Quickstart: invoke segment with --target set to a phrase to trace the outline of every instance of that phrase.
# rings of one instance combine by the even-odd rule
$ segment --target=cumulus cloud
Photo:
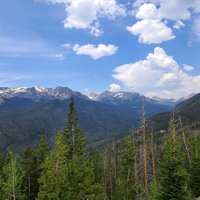
[[[120,85],[116,84],[117,83],[113,83],[110,85],[110,89],[108,89],[112,92],[119,92],[121,89]]]
[[[135,11],[134,9],[135,17],[138,21],[131,26],[126,29],[134,35],[139,36],[139,42],[146,43],[160,43],[174,38],[173,29],[179,29],[185,27],[184,21],[190,19],[193,13],[197,13],[200,12],[200,4],[199,0],[167,0],[169,1],[161,0],[139,0],[134,3]],[[171,28],[169,24],[168,26],[168,21],[172,21],[174,24]],[[197,23],[196,21],[194,29],[198,27]],[[161,32],[159,36],[158,35],[159,29]],[[155,37],[159,37],[158,41]],[[153,39],[153,34],[155,36]],[[151,35],[149,38],[149,34]]]
[[[128,25],[127,30],[134,35],[138,35],[139,37],[139,42],[143,43],[147,43],[149,44],[153,43],[158,44],[164,41],[170,40],[174,38],[173,31],[172,32],[171,28],[167,27],[166,24],[158,20],[150,19],[146,19],[139,21],[135,24],[133,26],[129,26]]]
[[[115,54],[117,52],[118,48],[119,47],[109,44],[110,45],[100,44],[97,46],[90,44],[85,45],[81,46],[79,44],[75,44],[77,45],[74,45],[73,49],[76,53],[78,55],[87,55],[94,59],[98,59],[105,56],[109,56]]]
[[[138,11],[136,14],[136,18],[140,20],[133,25],[127,27],[127,30],[134,35],[139,36],[139,42],[149,44],[154,43],[156,44],[173,39],[175,37],[171,28],[167,27],[166,23],[163,22],[159,15],[159,12],[155,4],[149,3],[145,3],[140,6]]]
[[[126,10],[124,6],[116,1],[116,0],[67,0],[42,0],[43,2],[56,4],[54,3],[61,3],[65,5],[65,8],[67,16],[65,20],[64,21],[64,27],[67,29],[75,28],[78,29],[89,29],[91,34],[95,36],[100,36],[104,33],[103,32],[100,27],[99,23],[99,19],[105,17],[103,18],[108,18],[113,19],[119,16],[125,16],[126,14]]]
[[[189,65],[184,64],[183,67],[184,65],[184,70],[187,71],[193,71],[194,69],[195,68]]]
[[[146,3],[141,6],[139,8],[138,12],[136,14],[136,18],[139,19],[157,19],[158,17],[158,11],[156,7],[157,6],[151,3]]]
[[[199,92],[200,84],[200,75],[196,76],[192,76],[181,70],[181,69],[177,62],[171,56],[167,55],[165,51],[162,48],[156,47],[153,53],[149,53],[145,59],[137,62],[123,65],[115,68],[113,76],[116,79],[120,81],[128,87],[138,92],[141,92],[152,96],[156,95],[165,98],[177,98],[188,95],[188,94],[193,93]]]

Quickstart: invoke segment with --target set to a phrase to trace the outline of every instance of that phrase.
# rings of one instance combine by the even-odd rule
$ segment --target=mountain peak
[[[33,100],[36,101],[43,99],[43,100],[62,99],[60,100],[69,99],[71,96],[76,97],[82,98],[84,99],[88,99],[88,97],[78,92],[75,92],[70,89],[67,87],[61,87],[61,86],[54,88],[45,88],[40,86],[36,86],[34,87],[10,87],[12,88],[4,87],[6,88],[1,87],[0,90],[0,99],[7,98],[11,98],[15,97],[20,98],[28,98]]]

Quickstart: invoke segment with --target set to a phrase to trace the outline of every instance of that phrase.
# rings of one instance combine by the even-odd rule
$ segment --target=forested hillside
[[[76,103],[79,120],[78,126],[80,127],[89,142],[94,142],[106,139],[108,137],[112,137],[119,134],[122,136],[127,133],[130,129],[139,124],[141,113],[141,106],[144,101],[146,112],[149,117],[161,112],[169,111],[171,107],[169,106],[160,104],[155,101],[138,94],[123,92],[119,93],[109,92],[108,96],[102,100],[95,101],[91,100],[83,94],[73,91],[66,87],[47,88],[37,87],[21,87],[11,88],[7,88],[0,88],[0,150],[4,151],[9,147],[19,152],[23,151],[27,146],[36,147],[41,136],[46,135],[48,139],[48,143],[52,144],[56,133],[64,129],[65,121],[65,116],[68,111],[69,99],[72,95]],[[110,101],[110,94],[114,99],[114,103],[103,102],[107,99]],[[125,96],[120,96],[121,93]]]
[[[200,94],[197,94],[192,97],[188,99],[183,101],[174,107],[174,112],[175,110],[176,114],[180,116],[183,124],[195,129],[196,128],[200,128]],[[170,119],[170,112],[165,112],[157,115],[153,116],[152,120],[154,121],[154,125],[157,130],[164,129],[166,130],[168,127]]]
[[[170,120],[170,125],[167,132],[163,135],[154,131],[152,126],[149,133],[144,113],[144,111],[140,128],[136,130],[132,130],[129,136],[119,141],[114,138],[109,141],[109,145],[102,146],[101,150],[97,151],[91,148],[87,148],[87,142],[85,137],[77,125],[78,123],[77,111],[75,107],[74,101],[71,97],[67,117],[67,122],[64,130],[58,133],[55,138],[53,147],[50,148],[44,136],[36,149],[28,148],[20,155],[15,154],[10,148],[6,154],[0,154],[0,200],[10,199],[15,200],[77,200],[137,200],[141,199],[148,200],[193,200],[200,196],[200,131],[190,132],[186,132],[184,127],[179,127],[176,122],[176,114],[174,111]]]

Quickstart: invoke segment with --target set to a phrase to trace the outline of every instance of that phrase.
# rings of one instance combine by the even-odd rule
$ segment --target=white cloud
[[[73,50],[75,51],[77,55],[87,55],[94,59],[97,59],[105,56],[109,56],[115,54],[117,52],[118,48],[117,46],[112,45],[108,45],[100,44],[97,46],[90,44],[85,45],[81,46],[77,44],[75,46],[74,44]]]
[[[89,29],[91,34],[95,36],[100,36],[104,33],[103,32],[100,27],[99,23],[99,19],[105,17],[103,18],[108,18],[113,19],[119,16],[124,16],[126,15],[126,11],[125,7],[121,4],[118,3],[117,0],[64,0],[42,0],[43,2],[56,4],[54,3],[63,3],[65,4],[67,17],[64,21],[64,27],[67,29],[75,28],[78,29]]]
[[[98,37],[102,35],[103,35],[104,31],[103,33],[103,29],[102,31],[100,28],[99,22],[96,22],[94,26],[90,27],[90,33],[95,36]]]
[[[157,47],[154,49],[154,53],[149,53],[145,60],[141,60],[135,63],[126,64],[121,66],[117,67],[114,71],[113,77],[121,82],[130,88],[135,90],[135,91],[144,93],[150,95],[156,95],[165,98],[177,98],[188,95],[188,94],[193,93],[200,92],[200,75],[194,76],[189,75],[181,70],[181,69],[177,62],[172,57],[167,55],[165,51],[161,48]]]
[[[127,30],[134,35],[138,35],[139,37],[139,42],[143,43],[147,43],[149,44],[154,43],[156,44],[173,39],[175,37],[173,34],[173,30],[172,32],[171,28],[167,27],[166,24],[158,20],[150,19],[144,19],[140,21],[139,21],[135,24],[133,26],[129,26],[128,25]]]
[[[136,18],[139,19],[157,19],[158,17],[158,11],[156,7],[156,5],[150,3],[146,3],[141,6],[139,8],[138,12],[136,14]]]
[[[167,26],[162,20],[159,15],[159,12],[155,4],[149,3],[143,3],[139,8],[137,12],[135,17],[141,21],[137,21],[134,25],[130,26],[127,27],[127,30],[134,35],[138,35],[139,37],[139,42],[144,43],[151,44],[153,43],[158,44],[164,42],[162,41],[167,41],[176,38],[174,37],[172,29]]]
[[[69,43],[64,43],[66,44],[62,44],[61,47],[63,47],[67,49],[71,49],[71,44]]]
[[[190,19],[191,15],[189,9],[196,0],[172,0],[164,1],[162,0],[160,4],[160,7],[159,12],[161,17],[167,19],[179,21],[177,20],[185,20]]]
[[[181,20],[179,20],[175,22],[173,26],[173,28],[178,30],[179,29],[186,26],[185,25]]]
[[[120,85],[116,84],[117,83],[113,83],[110,85],[110,89],[108,89],[112,92],[119,92],[121,89]]]
[[[193,71],[194,69],[195,68],[189,65],[184,64],[183,67],[184,65],[184,70],[187,71]]]
[[[200,4],[199,0],[143,0],[137,0],[134,4],[134,13],[135,17],[138,21],[132,26],[126,28],[134,35],[139,35],[139,42],[148,43],[160,43],[174,38],[173,29],[179,29],[185,27],[184,21],[191,19],[192,13],[200,13]],[[167,21],[172,21],[174,24],[171,28]],[[198,22],[195,22],[194,29],[198,29]],[[158,35],[159,29],[162,32]],[[157,35],[159,38],[160,39],[156,40]],[[155,35],[155,38],[152,36]],[[199,37],[200,39],[200,36],[196,35]],[[198,32],[200,31],[195,31]]]
[[[92,0],[75,0],[68,4],[70,5],[66,4],[66,11],[68,16],[67,17],[64,22],[64,27],[67,28],[73,28],[82,29],[89,28],[92,24],[97,18],[97,13],[95,5],[92,2]]]

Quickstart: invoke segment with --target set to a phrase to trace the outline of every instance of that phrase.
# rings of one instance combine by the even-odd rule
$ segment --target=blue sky
[[[129,0],[31,0],[0,0],[0,86],[42,86],[47,87],[66,86],[84,93],[101,92],[106,90],[117,91],[121,90],[139,92],[151,96],[158,96],[166,98],[177,98],[194,93],[200,92],[200,0],[139,0],[135,1]]]

